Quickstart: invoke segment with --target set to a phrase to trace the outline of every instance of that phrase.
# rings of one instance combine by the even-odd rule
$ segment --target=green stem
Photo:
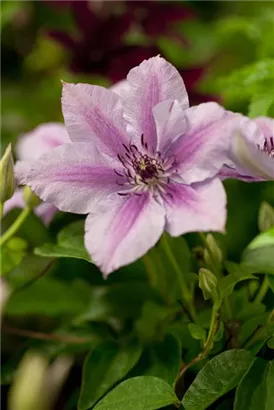
[[[3,211],[4,205],[1,201],[0,204],[0,220],[1,220],[3,216]]]
[[[185,365],[183,365],[176,379],[175,386],[175,391],[180,398],[181,393],[179,390],[182,385],[183,387],[183,378],[186,371],[191,367],[201,361],[205,359],[208,355],[213,347],[215,337],[219,328],[219,310],[218,306],[214,304],[212,310],[210,326],[206,342],[205,342],[203,350],[189,363]]]
[[[3,235],[0,239],[0,245],[2,246],[16,233],[23,223],[29,214],[30,214],[31,210],[30,208],[26,208],[22,210],[22,211],[14,222]]]
[[[269,287],[269,284],[268,279],[266,274],[264,278],[264,279],[260,288],[254,300],[255,303],[259,303],[262,302],[267,292]]]
[[[170,262],[177,277],[179,285],[181,290],[182,296],[192,320],[195,321],[196,317],[196,312],[195,307],[193,302],[193,298],[191,292],[186,283],[180,268],[174,256],[169,244],[167,236],[164,234],[161,239],[161,244],[164,251]]]
[[[143,256],[143,260],[151,287],[156,287],[157,283],[157,273],[151,257],[149,253],[148,253]]]

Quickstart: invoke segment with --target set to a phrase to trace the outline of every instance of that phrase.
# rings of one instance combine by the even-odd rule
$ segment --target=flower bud
[[[208,234],[206,237],[206,248],[204,252],[204,259],[207,266],[214,272],[218,275],[218,272],[221,272],[222,266],[222,252],[217,244],[216,240],[212,234]]]
[[[29,186],[25,186],[23,194],[23,197],[26,205],[31,209],[35,208],[36,207],[41,203],[41,199],[33,192]]]
[[[203,268],[202,267],[199,271],[199,286],[203,293],[204,299],[206,300],[210,298],[215,299],[216,299],[218,295],[217,288],[218,282],[216,277],[212,272],[207,269]]]
[[[266,202],[263,202],[260,207],[258,219],[258,226],[260,231],[262,232],[266,231],[271,228],[274,227],[274,208]]]
[[[9,144],[0,162],[0,180],[1,184],[0,189],[0,202],[3,203],[12,197],[13,193],[14,193],[16,184],[14,174],[14,163],[11,150],[11,144]]]

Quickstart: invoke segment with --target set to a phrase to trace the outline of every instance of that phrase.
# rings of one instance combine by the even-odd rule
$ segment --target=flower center
[[[147,147],[142,136],[141,140],[143,149],[142,151],[132,144],[128,146],[124,145],[125,151],[124,153],[117,156],[123,167],[123,174],[114,170],[118,177],[117,184],[124,187],[118,195],[127,195],[133,193],[137,194],[149,190],[156,194],[163,193],[165,189],[165,185],[169,183],[170,177],[171,175],[176,173],[175,164],[175,157],[171,156],[167,158],[163,158],[160,152],[156,152],[151,156],[146,153]]]

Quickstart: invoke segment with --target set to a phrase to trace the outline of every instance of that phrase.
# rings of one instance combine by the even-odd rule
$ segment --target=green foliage
[[[119,346],[113,342],[106,342],[92,350],[85,360],[83,372],[81,392],[78,405],[78,410],[84,410],[93,407],[96,402],[115,384],[123,378],[139,359],[141,352],[141,345],[134,341],[126,346]]]
[[[271,410],[274,406],[274,398],[273,394],[274,382],[274,361],[268,362],[260,358],[255,358],[250,368],[241,381],[236,391],[234,410],[241,410],[246,407],[250,410],[256,410],[260,408],[264,410]]]
[[[17,237],[13,237],[3,246],[1,254],[1,275],[5,275],[9,273],[11,271],[17,266],[18,266],[26,254],[28,245],[23,239]]]
[[[209,361],[198,374],[194,381],[185,393],[182,403],[185,409],[186,410],[204,410],[217,399],[236,387],[252,362],[253,358],[252,354],[247,351],[235,349],[220,354]]]
[[[35,249],[35,254],[40,256],[49,257],[57,257],[74,258],[83,259],[90,262],[90,258],[84,246],[84,221],[78,221],[71,224],[60,231],[57,237],[57,244],[46,243],[40,247]]]
[[[137,377],[124,381],[113,390],[94,407],[95,410],[141,410],[145,409],[150,410],[155,410],[168,405],[178,403],[178,400],[171,387],[164,381],[158,378],[150,376],[143,376],[141,377]]]

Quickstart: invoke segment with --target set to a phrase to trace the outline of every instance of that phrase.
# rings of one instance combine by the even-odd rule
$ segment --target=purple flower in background
[[[85,227],[85,245],[93,260],[101,269],[105,276],[114,270],[139,258],[155,245],[164,230],[175,236],[194,231],[224,231],[226,217],[226,196],[221,182],[215,177],[224,162],[224,152],[231,132],[228,113],[216,103],[206,103],[189,109],[188,98],[182,78],[174,67],[159,56],[145,61],[130,71],[126,81],[118,90],[118,94],[102,87],[83,84],[64,84],[62,102],[65,123],[72,143],[61,146],[44,155],[34,163],[30,172],[20,179],[27,184],[44,200],[53,204],[64,211],[88,215]]]
[[[23,171],[25,174],[31,168],[32,162],[38,159],[43,154],[53,148],[70,141],[65,127],[63,124],[55,123],[47,123],[39,126],[29,133],[25,134],[20,137],[15,149],[17,157],[20,161],[16,167],[16,173],[19,174]],[[3,213],[5,215],[13,209],[18,208],[25,208],[25,203],[23,197],[23,189],[17,189],[14,194],[9,200],[5,202]],[[58,209],[54,206],[47,203],[42,203],[35,209],[35,213],[42,219],[45,224],[49,224]]]
[[[246,120],[244,126],[239,126],[232,135],[228,156],[229,160],[219,173],[222,178],[235,178],[250,182],[266,180],[274,180],[274,119],[263,117],[259,117],[254,120]],[[240,116],[235,114],[236,121]]]
[[[161,53],[159,46],[159,39],[163,36],[174,40],[183,48],[190,47],[183,35],[177,31],[176,23],[196,18],[194,11],[187,5],[182,3],[158,1],[85,1],[73,0],[69,1],[43,1],[49,6],[55,9],[56,14],[70,11],[75,24],[75,30],[71,32],[58,29],[45,29],[48,36],[66,48],[70,67],[73,72],[80,73],[105,75],[114,82],[124,79],[131,68],[139,64],[144,60]],[[183,68],[180,72],[188,89],[190,101],[194,104],[208,101],[214,98],[202,94],[196,90],[196,86],[204,73],[204,67],[196,66],[188,68]],[[140,43],[138,39],[130,43],[125,41],[126,36],[133,31],[146,38],[146,42]]]

